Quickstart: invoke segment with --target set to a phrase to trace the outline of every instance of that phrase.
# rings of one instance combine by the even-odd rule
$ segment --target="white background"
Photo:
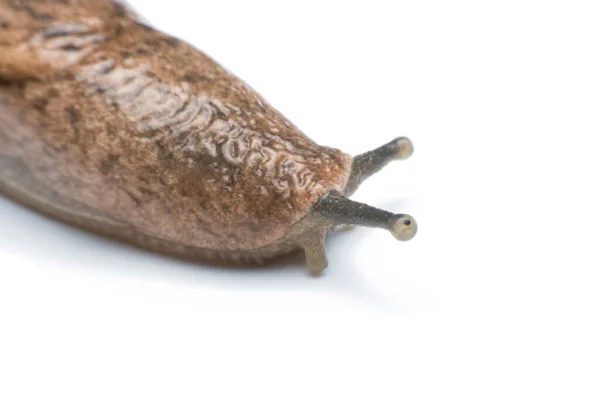
[[[404,134],[412,139],[416,149],[412,159],[391,165],[362,187],[354,198],[386,209],[413,214],[419,225],[418,237],[407,243],[396,242],[387,231],[359,228],[328,240],[330,267],[323,278],[309,278],[300,258],[282,267],[245,271],[190,264],[114,243],[46,219],[0,197],[0,399],[142,399],[290,398],[449,399],[600,399],[600,197],[598,193],[600,166],[600,12],[595,1],[301,1],[136,1],[132,3],[153,24],[198,46],[255,88],[314,140],[356,155]]]

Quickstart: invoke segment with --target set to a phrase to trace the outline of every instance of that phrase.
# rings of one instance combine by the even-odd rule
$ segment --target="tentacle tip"
[[[396,158],[400,160],[404,160],[409,158],[414,152],[414,147],[412,143],[407,137],[401,137],[395,140],[396,146]]]
[[[398,240],[403,241],[407,241],[412,239],[416,235],[417,231],[417,224],[415,220],[411,216],[403,214],[399,214],[393,216],[388,223],[388,228],[394,237]]]
[[[319,277],[323,276],[324,272],[327,268],[328,264],[328,261],[324,258],[320,260],[310,260],[308,263],[308,268],[309,274],[313,277]]]

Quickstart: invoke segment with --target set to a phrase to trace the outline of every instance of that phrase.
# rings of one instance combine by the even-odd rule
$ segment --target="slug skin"
[[[295,238],[314,222],[305,220],[314,204],[331,190],[344,191],[353,159],[340,151],[315,144],[253,90],[191,45],[143,25],[123,5],[107,0],[0,0],[0,191],[53,217],[155,250],[194,256],[234,255],[262,259],[298,248]]]

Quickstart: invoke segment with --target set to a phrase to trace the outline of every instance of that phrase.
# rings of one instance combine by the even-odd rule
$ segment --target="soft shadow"
[[[355,228],[351,231],[342,232],[330,238],[328,245],[328,253],[331,267],[327,274],[330,288],[343,296],[367,306],[370,310],[391,314],[401,314],[405,312],[404,306],[396,301],[395,297],[386,295],[380,288],[371,284],[363,271],[369,268],[369,265],[358,264],[354,255],[361,250],[361,244],[369,234],[369,228]]]
[[[240,288],[262,290],[266,289],[324,291],[338,294],[372,310],[388,313],[403,312],[402,307],[371,284],[361,271],[368,267],[354,263],[353,253],[361,248],[360,244],[368,234],[369,230],[360,228],[337,232],[328,239],[327,250],[330,266],[323,277],[311,277],[307,272],[304,255],[299,252],[286,255],[264,265],[221,265],[193,262],[154,253],[61,223],[37,213],[0,196],[0,249],[5,252],[28,257],[39,267],[55,274],[69,274],[74,273],[111,275],[129,279],[169,281],[181,285],[218,287],[235,290]]]

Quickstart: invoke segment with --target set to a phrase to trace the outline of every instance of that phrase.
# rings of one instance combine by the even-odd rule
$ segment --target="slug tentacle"
[[[337,191],[331,191],[321,198],[313,208],[310,214],[310,218],[318,222],[315,227],[305,232],[299,241],[300,246],[304,249],[309,270],[315,276],[321,275],[327,265],[327,261],[324,248],[324,241],[328,233],[335,227],[355,225],[387,229],[397,240],[408,241],[416,235],[417,225],[413,217],[405,214],[396,214],[348,199]]]
[[[311,275],[316,276],[320,276],[327,267],[328,265],[328,261],[326,257],[325,246],[325,240],[328,233],[327,224],[322,227],[318,228],[311,232],[306,233],[301,240],[300,243],[304,250],[308,269]]]
[[[320,216],[327,220],[337,224],[356,225],[386,229],[390,231],[396,239],[405,241],[413,238],[417,230],[417,226],[415,221],[411,216],[404,214],[396,214],[348,199],[338,192],[333,191],[322,197],[314,207],[312,212],[316,215]]]
[[[396,160],[404,160],[410,157],[414,150],[412,143],[407,137],[400,137],[376,149],[354,157],[351,169],[350,177],[346,186],[344,193],[350,195],[355,192],[362,182],[380,170],[390,162]]]

